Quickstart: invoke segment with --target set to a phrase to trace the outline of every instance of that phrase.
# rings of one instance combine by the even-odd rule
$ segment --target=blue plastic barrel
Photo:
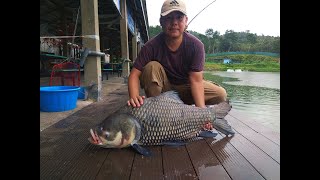
[[[81,87],[75,86],[44,86],[40,87],[40,111],[49,112],[56,112],[72,110],[72,109],[76,108],[77,101],[80,88]]]

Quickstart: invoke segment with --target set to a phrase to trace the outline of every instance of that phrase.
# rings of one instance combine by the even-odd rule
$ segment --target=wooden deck
[[[150,147],[155,156],[150,157],[142,156],[134,152],[132,148],[120,149],[105,149],[94,146],[89,143],[87,139],[89,136],[89,129],[94,126],[125,103],[128,97],[126,87],[122,87],[107,96],[103,101],[91,104],[52,126],[44,130],[40,134],[40,179],[48,180],[51,179],[105,179],[173,179],[219,179],[250,180],[262,179],[275,180],[280,179],[280,134],[273,131],[257,123],[233,109],[226,118],[232,126],[237,134],[231,138],[225,137],[219,134],[216,139],[207,139],[193,142],[181,147],[157,146]]]

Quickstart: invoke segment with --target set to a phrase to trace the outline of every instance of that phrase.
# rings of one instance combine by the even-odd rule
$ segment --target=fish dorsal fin
[[[183,104],[185,103],[181,100],[177,91],[167,91],[162,93],[157,97],[160,98],[168,98],[172,100],[177,103],[182,104]]]

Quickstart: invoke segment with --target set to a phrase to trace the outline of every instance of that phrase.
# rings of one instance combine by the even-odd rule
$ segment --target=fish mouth
[[[100,138],[97,134],[95,130],[94,132],[93,129],[90,129],[90,135],[91,135],[88,139],[90,142],[91,143],[95,145],[102,145],[102,142]]]

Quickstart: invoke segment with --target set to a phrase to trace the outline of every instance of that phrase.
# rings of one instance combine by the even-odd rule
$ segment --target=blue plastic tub
[[[82,99],[83,100],[87,99],[87,95],[86,88],[84,87],[80,87],[78,95],[78,99]]]
[[[75,108],[77,103],[78,95],[80,88],[81,87],[75,86],[42,86],[44,87],[40,87],[40,111],[51,112],[57,112],[71,110]]]

